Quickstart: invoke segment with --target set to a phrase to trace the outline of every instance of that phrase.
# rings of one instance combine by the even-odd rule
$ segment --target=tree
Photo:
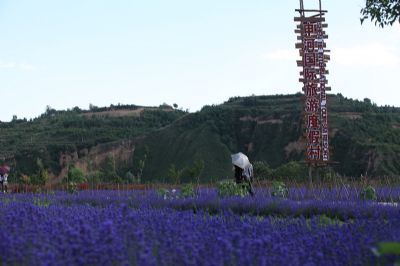
[[[134,175],[131,171],[130,171],[126,172],[126,173],[124,177],[124,182],[129,183],[136,183],[136,179]]]
[[[45,112],[45,116],[49,116],[56,113],[56,110],[54,109],[49,105],[47,105],[46,108]]]
[[[179,184],[181,180],[182,170],[178,170],[173,163],[168,170],[168,177],[171,178],[169,179],[175,183],[173,184]]]
[[[102,172],[102,180],[109,183],[121,183],[122,179],[118,176],[116,169],[116,166],[115,157],[111,155],[107,156],[103,163],[101,168]]]
[[[94,111],[98,109],[98,107],[90,103],[89,105],[89,109],[90,111]]]
[[[181,172],[181,179],[182,177],[186,180],[182,180],[180,181],[189,182],[193,182],[194,179],[196,179],[197,183],[199,183],[199,179],[202,171],[203,171],[204,167],[204,161],[202,160],[196,160],[193,165],[185,167]]]
[[[37,170],[36,174],[32,176],[31,182],[34,184],[39,185],[45,185],[49,178],[49,174],[43,163],[42,159],[38,158],[37,157],[36,164]]]
[[[370,18],[371,21],[375,21],[375,25],[378,25],[383,28],[384,26],[393,25],[397,20],[400,24],[400,0],[366,0],[366,7],[361,9],[361,23],[363,23],[366,19]]]
[[[71,168],[70,166],[67,174],[67,178],[68,182],[81,183],[86,181],[84,174],[80,169],[73,166]]]
[[[138,163],[138,167],[137,174],[138,180],[141,180],[143,171],[144,169],[147,156],[147,154],[144,154],[144,157],[141,161],[140,159]]]
[[[365,98],[363,99],[364,103],[368,104],[372,104],[371,100],[369,98]]]

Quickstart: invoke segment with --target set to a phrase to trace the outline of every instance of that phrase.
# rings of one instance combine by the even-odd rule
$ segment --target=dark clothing
[[[234,168],[235,166],[235,180],[237,184],[242,183],[244,181],[243,176],[243,169],[235,165]]]
[[[235,180],[236,184],[238,184],[246,182],[248,183],[248,187],[249,193],[250,195],[254,196],[254,193],[255,194],[253,189],[252,184],[250,181],[250,179],[246,178],[246,177],[243,172],[244,170],[241,168],[235,165],[234,164],[235,170]]]

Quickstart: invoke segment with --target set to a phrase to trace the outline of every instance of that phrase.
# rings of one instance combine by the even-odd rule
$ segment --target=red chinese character
[[[308,147],[307,152],[307,158],[310,160],[319,160],[320,158],[320,147],[319,145],[317,146],[312,146]]]
[[[315,83],[307,83],[305,89],[305,95],[308,97],[316,97],[317,95],[318,88],[316,87],[319,86]]]
[[[316,65],[316,57],[315,53],[304,53],[304,65],[307,67],[311,67]]]
[[[307,127],[310,128],[319,128],[320,125],[319,122],[318,116],[314,115],[308,115],[307,118]]]
[[[315,33],[314,26],[314,24],[310,22],[305,22],[303,23],[304,35],[306,36],[310,36]]]
[[[315,98],[308,98],[306,101],[306,109],[305,107],[306,112],[317,112],[319,108],[319,101]]]
[[[310,52],[314,52],[315,46],[315,42],[314,44],[315,39],[306,38],[304,41],[304,50]]]
[[[308,143],[312,145],[318,145],[320,142],[320,131],[312,130],[308,133]]]
[[[309,68],[305,68],[304,71],[304,76],[307,81],[310,81],[317,80],[317,74],[316,69]]]

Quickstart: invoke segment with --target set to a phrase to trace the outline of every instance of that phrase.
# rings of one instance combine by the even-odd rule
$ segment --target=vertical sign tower
[[[324,165],[328,163],[330,159],[329,148],[327,96],[325,92],[331,90],[327,85],[328,82],[326,78],[328,72],[326,65],[330,58],[327,53],[331,51],[326,50],[326,42],[327,36],[325,30],[327,26],[324,15],[328,12],[321,9],[321,0],[319,0],[319,9],[305,9],[303,0],[300,0],[300,9],[295,9],[300,15],[293,20],[298,23],[295,33],[298,34],[296,48],[299,49],[301,60],[297,60],[297,65],[302,68],[299,81],[303,84],[304,100],[304,130],[306,141],[306,161],[311,165]]]

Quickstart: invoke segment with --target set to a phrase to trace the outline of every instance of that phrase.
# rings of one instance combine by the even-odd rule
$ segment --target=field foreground
[[[377,265],[393,265],[395,257],[378,257],[371,251],[379,242],[400,241],[400,209],[397,205],[355,200],[313,200],[275,199],[258,192],[255,198],[232,197],[220,199],[214,190],[202,192],[199,196],[192,198],[162,197],[153,191],[88,191],[72,194],[61,192],[46,194],[0,194],[0,265],[7,265]]]

